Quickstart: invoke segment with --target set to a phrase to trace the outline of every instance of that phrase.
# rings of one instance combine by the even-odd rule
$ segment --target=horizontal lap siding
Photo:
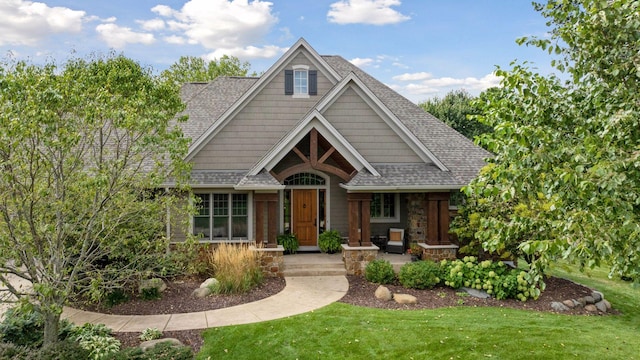
[[[293,65],[309,65],[313,71],[313,65],[301,54],[294,58],[291,62],[278,71],[272,81],[255,96],[193,159],[194,169],[199,170],[209,169],[214,170],[231,170],[251,168],[278,141],[291,129],[332,86],[328,79],[319,70],[318,75],[318,96],[311,96],[307,99],[294,99],[289,95],[284,95],[284,69],[289,68]]]
[[[329,120],[334,127],[371,163],[421,163],[422,161],[415,153],[369,106],[353,89],[348,89],[330,107],[323,115]]]

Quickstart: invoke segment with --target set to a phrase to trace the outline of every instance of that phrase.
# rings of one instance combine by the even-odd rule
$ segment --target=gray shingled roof
[[[186,106],[185,113],[189,115],[189,120],[180,124],[180,125],[185,136],[191,139],[193,143],[209,129],[215,121],[249,89],[258,79],[253,77],[219,77],[208,83],[185,83],[181,89],[181,97]]]
[[[375,169],[379,172],[380,176],[375,176],[366,171],[361,171],[350,181],[346,185],[347,188],[352,189],[373,187],[406,189],[418,186],[430,187],[455,187],[459,185],[459,180],[456,179],[451,172],[442,171],[436,166],[432,164],[374,164]]]
[[[265,188],[273,189],[283,187],[269,172],[262,171],[262,172],[254,176],[247,176],[243,177],[237,185],[239,187],[256,188],[267,189]]]
[[[324,60],[342,76],[346,76],[351,72],[355,73],[366,85],[394,114],[451,172],[461,184],[466,184],[477,175],[480,168],[485,165],[484,159],[492,155],[488,152],[477,146],[470,140],[385,85],[346,60],[339,56],[323,56]]]
[[[485,165],[484,159],[492,155],[410,101],[343,58],[339,56],[321,56],[342,78],[353,72],[373,93],[450,171],[445,173],[432,165],[401,164],[393,165],[374,165],[382,176],[376,177],[365,171],[358,174],[346,185],[350,187],[373,186],[387,187],[394,186],[446,186],[457,187],[468,184],[477,174],[480,168]],[[189,116],[189,120],[181,124],[184,134],[194,142],[201,136],[256,82],[259,78],[227,77],[219,77],[209,83],[189,83],[184,85],[181,92],[182,100],[188,105],[185,111]],[[271,175],[262,173],[256,176],[248,177],[245,172],[193,171],[192,176],[193,185],[235,185],[247,187],[277,186],[277,182]]]

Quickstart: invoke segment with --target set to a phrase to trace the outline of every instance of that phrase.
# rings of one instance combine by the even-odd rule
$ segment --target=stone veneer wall
[[[252,246],[251,249],[255,251],[261,252],[261,266],[262,272],[265,277],[284,277],[284,249],[282,245],[278,245],[278,247],[274,248],[257,248]]]
[[[437,262],[445,259],[450,260],[456,259],[457,255],[458,245],[429,245],[422,243],[417,244],[422,248],[422,254],[421,259],[427,260],[431,260]]]
[[[407,213],[408,221],[407,225],[408,229],[408,239],[409,243],[422,243],[426,241],[427,223],[427,215],[425,205],[426,197],[426,193],[411,193],[407,195]]]
[[[367,246],[352,247],[346,244],[342,244],[342,257],[348,275],[353,275],[362,276],[368,263],[376,259],[379,249],[376,245]]]

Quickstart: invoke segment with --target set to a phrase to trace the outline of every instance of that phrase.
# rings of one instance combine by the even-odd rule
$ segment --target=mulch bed
[[[398,304],[393,301],[385,301],[375,298],[374,293],[379,285],[369,283],[361,276],[348,276],[349,284],[348,293],[339,301],[353,305],[385,309],[403,309],[410,310],[460,306],[482,306],[505,307],[518,309],[551,312],[550,302],[583,297],[591,294],[591,290],[583,286],[564,279],[552,277],[546,279],[546,289],[538,300],[530,300],[526,302],[510,299],[506,300],[482,299],[458,295],[459,290],[454,290],[447,287],[437,287],[431,290],[422,290],[406,289],[397,284],[387,286],[391,292],[409,294],[417,297],[419,303],[408,305]],[[82,309],[113,314],[130,315],[134,314],[143,315],[194,312],[223,308],[259,300],[280,292],[286,286],[283,278],[269,278],[258,288],[246,294],[232,295],[216,295],[201,299],[194,298],[190,293],[200,285],[200,279],[185,280],[169,283],[161,299],[148,301],[137,299],[106,309],[86,306]],[[172,337],[178,339],[198,352],[203,343],[202,336],[203,330],[189,330],[185,331],[167,331],[163,333],[164,337]],[[139,333],[114,333],[124,347],[139,346]],[[563,314],[582,315],[593,314],[581,309],[573,309]]]

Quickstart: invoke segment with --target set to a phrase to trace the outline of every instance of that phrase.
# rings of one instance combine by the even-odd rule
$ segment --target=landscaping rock
[[[375,297],[377,298],[385,301],[389,301],[393,299],[393,295],[392,294],[388,288],[384,286],[380,286],[376,289],[375,293]]]
[[[151,278],[153,279],[149,279],[141,280],[139,286],[139,292],[142,293],[144,289],[149,289],[154,288],[158,289],[158,292],[161,293],[165,290],[166,290],[167,286],[162,279],[158,278]]]
[[[595,300],[593,296],[585,296],[584,299],[587,305],[588,304],[595,304],[596,301]]]
[[[489,294],[484,291],[466,287],[462,287],[461,289],[473,297],[482,299],[486,299],[491,297]]]
[[[208,296],[212,293],[210,288],[206,287],[201,287],[197,289],[196,289],[192,292],[192,296],[198,298],[203,298]]]
[[[595,291],[594,291],[591,296],[595,299],[594,300],[596,303],[602,301],[604,298],[603,294],[601,292]]]
[[[604,300],[600,301],[604,303],[607,310],[611,310],[612,306],[609,301],[605,300],[607,299],[602,299]]]
[[[566,300],[562,302],[562,303],[570,309],[574,308],[576,306],[574,300]]]
[[[415,304],[417,303],[417,299],[415,296],[407,294],[397,294],[393,295],[393,298],[397,303],[402,304]]]
[[[200,286],[200,288],[203,288],[217,285],[219,282],[217,279],[213,278],[207,278]]]
[[[561,302],[553,302],[552,301],[551,306],[554,311],[562,312],[567,311],[570,309],[566,305]]]
[[[581,297],[582,298],[578,298],[577,300],[581,307],[583,307],[587,304],[585,299]]]
[[[574,307],[582,308],[585,305],[579,301],[575,299],[572,299],[573,304],[574,302]]]
[[[138,347],[144,351],[146,351],[160,343],[168,342],[172,344],[174,346],[184,346],[184,344],[179,340],[175,338],[164,338],[160,339],[152,340],[142,342]]]
[[[586,308],[584,309],[590,312],[597,312],[598,310],[595,305],[591,304],[587,304],[584,308]]]
[[[608,309],[604,301],[600,301],[596,303],[595,302],[595,306],[599,311],[604,312],[606,313]]]

